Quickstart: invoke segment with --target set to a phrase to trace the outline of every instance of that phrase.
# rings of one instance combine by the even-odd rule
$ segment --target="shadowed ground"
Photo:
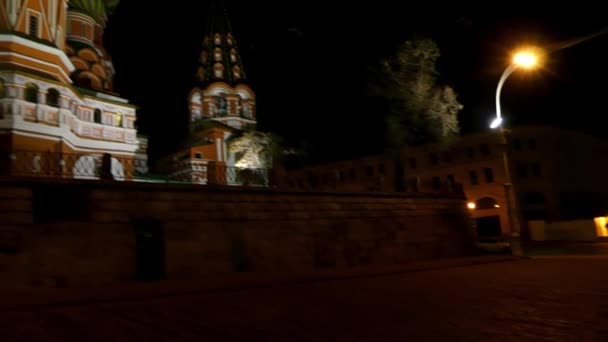
[[[119,300],[91,301],[78,304],[53,304],[47,307],[5,307],[0,310],[0,327],[4,341],[407,341],[608,341],[608,258],[589,257],[534,259],[454,266],[440,269],[380,275],[371,274],[332,280],[304,281],[289,284],[256,286],[195,292],[176,291],[171,295],[152,295],[148,298],[130,299],[128,295]],[[163,284],[169,291],[172,284]]]

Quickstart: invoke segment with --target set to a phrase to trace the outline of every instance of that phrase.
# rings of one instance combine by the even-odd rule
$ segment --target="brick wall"
[[[412,260],[467,255],[469,251],[469,220],[464,200],[460,195],[418,194],[409,195],[317,193],[291,192],[267,189],[214,188],[192,185],[177,185],[134,183],[0,181],[0,276],[4,286],[75,286],[134,280],[141,277],[184,279],[215,273],[242,271],[258,272],[350,267],[373,264],[395,264]]]

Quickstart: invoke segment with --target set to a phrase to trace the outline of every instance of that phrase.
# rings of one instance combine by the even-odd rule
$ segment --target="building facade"
[[[461,185],[467,198],[471,214],[476,219],[478,236],[491,238],[509,234],[510,228],[507,212],[505,182],[507,181],[504,162],[505,140],[497,130],[460,137],[449,143],[420,146],[404,149],[401,156],[403,167],[402,174],[391,173],[395,165],[390,157],[376,156],[288,171],[288,185],[293,189],[309,190],[372,191],[396,191],[399,176],[407,192],[440,192],[454,184]],[[608,211],[608,162],[603,157],[608,151],[608,142],[579,132],[546,126],[522,126],[512,129],[509,147],[509,168],[524,238],[528,233],[528,222],[532,220],[554,221],[584,218],[605,217]],[[383,186],[378,186],[381,177]]]
[[[239,171],[235,166],[239,156],[229,151],[228,141],[239,133],[256,128],[256,99],[254,91],[249,87],[237,43],[232,31],[228,17],[221,1],[212,1],[208,12],[207,25],[198,62],[195,85],[190,92],[188,99],[190,126],[190,135],[179,151],[171,156],[167,163],[174,165],[170,173],[171,178],[183,181],[204,184],[210,182],[223,183],[238,183]]]
[[[0,0],[0,147],[3,157],[3,171],[15,173],[26,171],[37,172],[52,171],[68,177],[97,178],[103,154],[108,153],[112,155],[112,173],[119,178],[132,173],[140,146],[135,126],[136,107],[113,91],[114,68],[110,57],[103,47],[103,32],[110,10],[105,1],[31,0]],[[138,153],[145,163],[145,153]]]

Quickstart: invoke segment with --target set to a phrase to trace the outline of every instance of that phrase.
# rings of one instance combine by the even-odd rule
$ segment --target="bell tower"
[[[198,66],[196,74],[196,85],[192,90],[189,97],[190,120],[191,124],[204,120],[213,120],[239,130],[256,128],[255,94],[247,84],[247,80],[237,43],[232,30],[226,9],[222,0],[211,1],[207,18],[207,24],[198,61]]]

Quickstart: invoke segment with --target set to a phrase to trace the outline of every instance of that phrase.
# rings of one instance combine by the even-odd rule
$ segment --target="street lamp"
[[[495,98],[496,104],[496,116],[490,124],[490,128],[495,129],[501,127],[501,138],[504,145],[503,154],[503,158],[505,177],[505,181],[504,185],[505,191],[507,216],[509,221],[511,236],[511,246],[513,254],[519,256],[523,255],[521,243],[521,228],[517,209],[516,200],[511,177],[510,166],[510,143],[511,131],[501,126],[503,121],[500,103],[500,96],[502,88],[506,80],[513,72],[519,68],[523,68],[527,69],[535,67],[538,62],[538,55],[530,51],[523,51],[515,54],[512,62],[503,72],[497,86]]]

